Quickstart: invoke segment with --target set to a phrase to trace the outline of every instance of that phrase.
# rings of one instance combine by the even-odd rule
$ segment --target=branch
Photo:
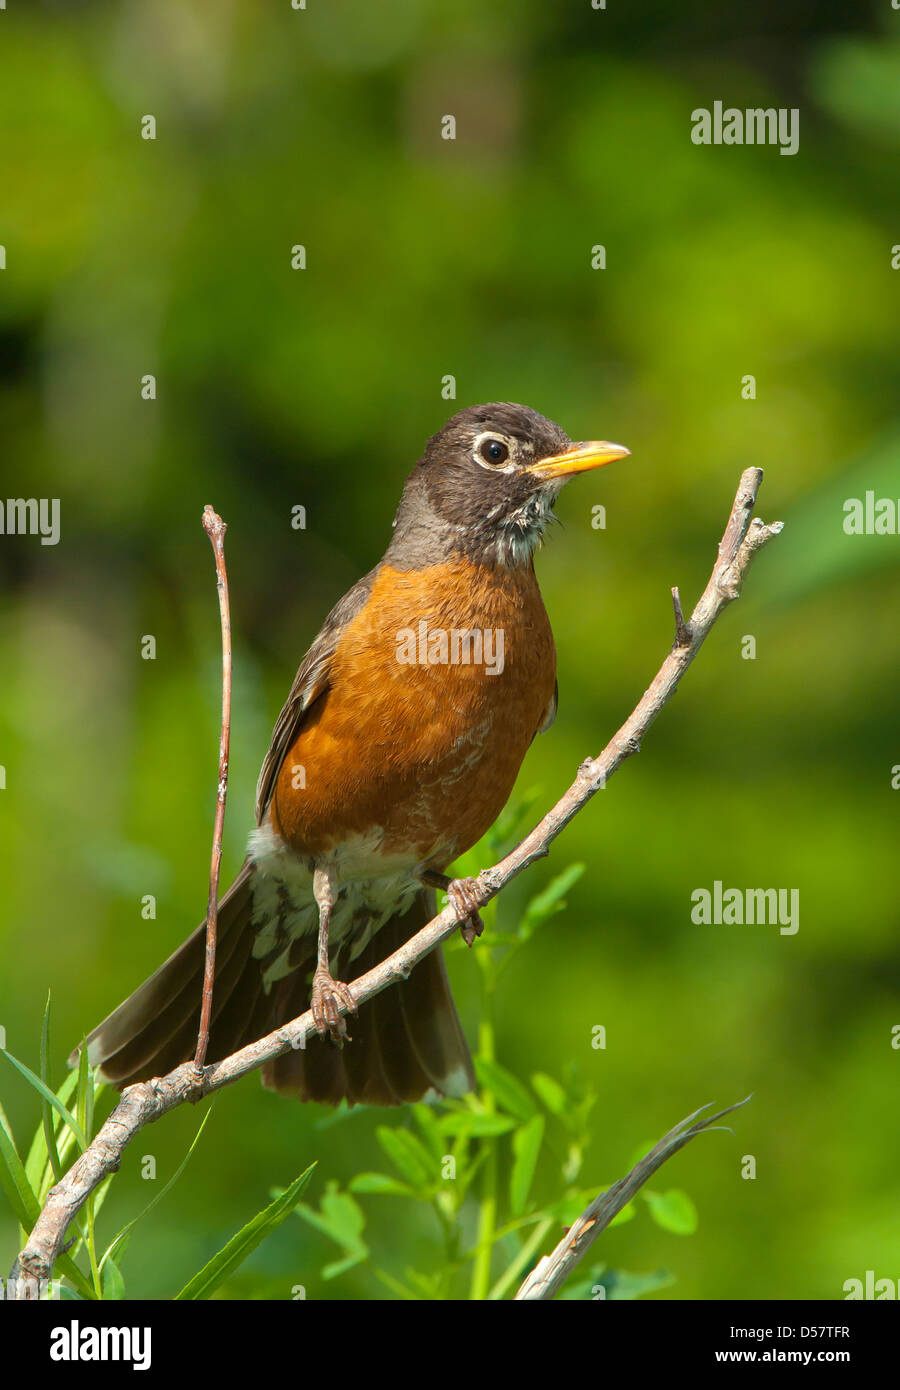
[[[584,760],[571,786],[528,836],[502,861],[477,875],[473,901],[480,908],[535,860],[548,855],[551,842],[627,758],[640,749],[643,736],[672,695],[719,614],[739,595],[750,560],[783,526],[779,521],[768,526],[751,516],[763,474],[759,467],[743,472],[712,575],[686,626],[681,623],[673,647],[635,709],[598,757]],[[47,1195],[46,1203],[12,1272],[25,1296],[29,1280],[48,1279],[70,1223],[99,1182],[119,1167],[124,1149],[145,1124],[152,1123],[182,1103],[216,1091],[291,1050],[302,1047],[315,1030],[312,1012],[308,1012],[218,1063],[206,1067],[198,1088],[192,1062],[183,1064],[166,1076],[129,1086],[91,1144]],[[397,951],[350,986],[355,1004],[363,1004],[397,981],[408,977],[415,964],[455,930],[461,918],[450,904]]]
[[[710,1128],[717,1120],[748,1103],[749,1097],[697,1123],[692,1124],[707,1106],[702,1107],[676,1125],[629,1173],[596,1198],[566,1233],[551,1254],[542,1258],[525,1280],[515,1295],[515,1301],[552,1299],[598,1236],[635,1195],[643,1185],[669,1158],[698,1134]]]
[[[204,508],[202,523],[210,538],[215,556],[222,639],[222,712],[219,757],[219,765],[206,923],[206,947],[200,1024],[193,1068],[195,1083],[201,1085],[208,1044],[212,1010],[217,937],[218,893],[222,851],[222,842],[228,777],[231,716],[232,658],[229,595],[224,553],[224,538],[227,526],[210,505]]]

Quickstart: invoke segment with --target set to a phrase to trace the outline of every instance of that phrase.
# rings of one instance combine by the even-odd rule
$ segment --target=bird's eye
[[[491,466],[498,466],[504,463],[509,457],[509,451],[508,446],[499,440],[492,438],[488,438],[480,446],[479,453],[482,461]]]

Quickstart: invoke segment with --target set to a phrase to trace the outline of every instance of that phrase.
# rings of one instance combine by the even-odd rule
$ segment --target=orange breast
[[[443,865],[480,839],[506,802],[525,753],[553,697],[556,662],[552,634],[533,571],[482,566],[463,560],[411,572],[381,568],[365,608],[344,628],[331,668],[329,690],[314,703],[279,773],[272,808],[274,826],[299,854],[317,856],[356,837],[370,837],[381,858]]]

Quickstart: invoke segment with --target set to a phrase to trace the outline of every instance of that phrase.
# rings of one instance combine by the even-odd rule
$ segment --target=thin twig
[[[599,1235],[632,1199],[643,1184],[674,1154],[698,1134],[708,1129],[724,1116],[748,1103],[749,1097],[694,1124],[705,1106],[691,1114],[670,1130],[630,1172],[594,1200],[561,1239],[551,1254],[542,1258],[524,1281],[515,1296],[516,1301],[552,1299]]]
[[[228,526],[211,506],[204,507],[202,523],[212,543],[215,558],[222,638],[222,710],[219,755],[219,764],[206,922],[206,942],[201,1014],[193,1071],[195,1084],[201,1084],[208,1044],[212,1010],[217,938],[218,896],[229,763],[231,713],[232,657],[229,596],[224,551],[224,537]]]
[[[738,595],[751,558],[783,527],[779,521],[768,526],[751,516],[763,472],[758,467],[744,471],[711,577],[690,618],[691,637],[689,646],[674,645],[637,706],[600,755],[583,761],[571,786],[549,812],[506,858],[478,875],[475,901],[480,908],[533,861],[548,854],[551,842],[627,758],[639,750],[643,736],[673,693],[719,614]],[[81,1154],[64,1178],[49,1191],[42,1211],[13,1270],[22,1297],[42,1279],[48,1279],[70,1222],[99,1183],[119,1166],[124,1148],[144,1126],[197,1095],[194,1065],[187,1062],[166,1076],[129,1086],[87,1150]],[[408,977],[416,963],[454,932],[459,923],[458,911],[449,904],[397,951],[350,986],[355,1004],[363,1004],[397,981]],[[303,1047],[316,1030],[311,1011],[204,1070],[202,1094],[212,1093],[295,1048]]]
[[[690,626],[684,619],[681,603],[679,588],[676,586],[671,589],[676,625],[676,642],[678,646],[687,646],[691,643],[692,634]]]

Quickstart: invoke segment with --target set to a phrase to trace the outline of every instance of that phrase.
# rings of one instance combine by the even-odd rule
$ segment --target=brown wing
[[[552,726],[556,718],[558,707],[558,680],[555,681],[553,694],[541,723],[536,732],[536,736],[545,732]]]
[[[344,595],[327,616],[321,630],[301,662],[289,694],[275,725],[270,745],[262,766],[257,786],[256,821],[261,823],[269,804],[283,760],[299,734],[304,717],[311,705],[329,689],[331,663],[343,629],[366,604],[378,565]]]

